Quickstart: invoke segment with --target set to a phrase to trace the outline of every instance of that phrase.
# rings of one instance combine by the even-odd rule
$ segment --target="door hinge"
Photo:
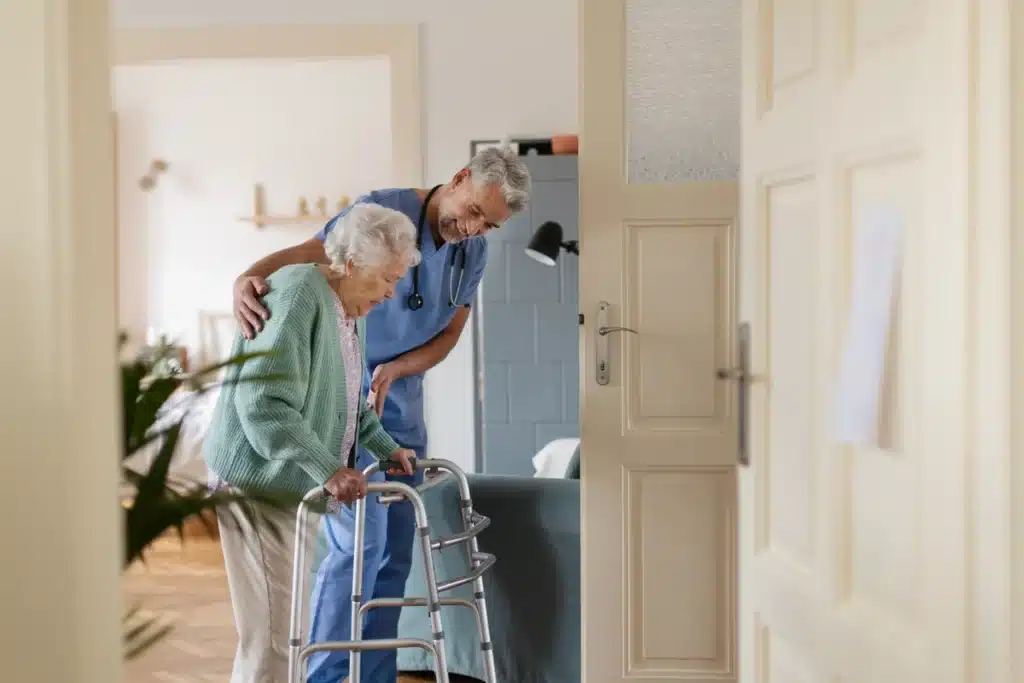
[[[584,323],[585,318],[583,313],[579,313],[578,316],[578,324],[582,326]]]

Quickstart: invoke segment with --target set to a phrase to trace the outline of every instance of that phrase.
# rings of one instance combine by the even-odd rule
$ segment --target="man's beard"
[[[458,230],[458,223],[457,219],[451,218],[441,218],[439,222],[438,230],[441,237],[445,242],[454,243],[464,240],[467,236]]]

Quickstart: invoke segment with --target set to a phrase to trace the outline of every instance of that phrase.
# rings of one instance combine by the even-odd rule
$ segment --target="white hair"
[[[475,184],[480,185],[498,185],[507,206],[512,213],[518,213],[528,206],[531,192],[531,179],[528,169],[516,152],[506,145],[484,149],[474,156],[467,167]]]
[[[339,216],[324,242],[324,248],[332,268],[344,273],[349,262],[361,267],[381,267],[396,259],[410,267],[417,265],[420,261],[416,230],[411,220],[403,213],[373,203],[359,203],[354,205],[343,215]]]

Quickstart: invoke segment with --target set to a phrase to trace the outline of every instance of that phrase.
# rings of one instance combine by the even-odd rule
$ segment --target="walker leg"
[[[357,642],[362,639],[362,625],[361,614],[364,562],[364,551],[366,512],[366,499],[356,500],[354,509],[353,574],[352,585],[350,625],[350,641]],[[360,683],[360,665],[361,651],[356,649],[349,652],[349,683]]]
[[[435,659],[435,676],[437,683],[449,683],[443,628],[440,615],[441,605],[439,597],[428,526],[425,517],[418,522],[418,532],[423,560],[426,587],[428,592],[427,601],[432,630],[432,640],[436,654]],[[350,683],[359,683],[354,680]]]
[[[290,618],[289,643],[288,683],[300,683],[300,677],[303,668],[300,659],[300,653],[302,646],[302,622],[304,617],[303,613],[301,596],[305,589],[305,558],[307,549],[305,542],[305,531],[309,510],[309,494],[297,509],[296,520],[295,545],[293,557],[291,613]]]

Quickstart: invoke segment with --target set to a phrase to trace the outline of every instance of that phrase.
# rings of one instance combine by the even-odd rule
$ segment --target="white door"
[[[965,555],[967,538],[965,444],[967,257],[971,5],[967,0],[744,0],[742,225],[740,318],[751,323],[750,467],[740,470],[740,673],[747,682],[935,683],[972,680],[965,673]],[[878,208],[902,217],[904,256],[896,291],[875,446],[839,446],[832,431],[836,386],[855,265],[853,245]]]
[[[679,3],[672,0],[585,0],[581,5],[580,287],[581,357],[583,680],[587,682],[736,681],[736,492],[735,385],[715,379],[717,370],[729,365],[734,324],[733,253],[738,205],[736,174],[739,141],[739,0],[717,0],[713,3]]]

